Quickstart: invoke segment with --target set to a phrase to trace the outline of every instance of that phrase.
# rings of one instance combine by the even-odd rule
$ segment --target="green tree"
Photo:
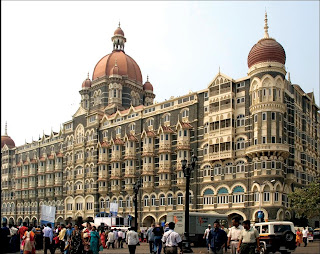
[[[295,212],[297,216],[301,217],[305,217],[309,219],[320,215],[320,183],[319,183],[314,182],[302,188],[297,188],[291,193],[287,196],[291,199],[291,209]]]

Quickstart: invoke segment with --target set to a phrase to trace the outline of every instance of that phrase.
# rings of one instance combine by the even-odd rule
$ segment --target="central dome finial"
[[[120,22],[119,20],[119,25],[117,29],[115,30],[114,35],[111,39],[112,39],[113,45],[113,50],[119,50],[124,51],[124,45],[126,41],[126,38],[124,37],[124,33],[120,26]]]
[[[265,11],[265,19],[264,34],[264,38],[269,38],[268,29],[269,27],[268,26],[267,11]]]

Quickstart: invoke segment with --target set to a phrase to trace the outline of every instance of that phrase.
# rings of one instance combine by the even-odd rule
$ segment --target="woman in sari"
[[[78,226],[79,225],[75,225],[72,234],[71,238],[70,251],[71,254],[82,254],[83,248],[82,240],[83,238],[83,234],[80,230]]]
[[[96,231],[96,227],[94,226],[93,225],[90,237],[90,249],[93,253],[94,254],[98,254],[99,252],[99,247],[101,243],[100,237],[98,232]]]
[[[104,231],[103,232],[103,228],[101,234],[100,232],[100,237],[101,243],[104,249],[105,247],[106,249],[106,235]]]
[[[25,233],[23,237],[23,243],[22,241],[23,249],[23,254],[35,254],[35,235],[32,231],[32,227],[29,226],[27,231]]]
[[[296,242],[297,246],[301,246],[299,245],[301,244],[303,239],[302,234],[302,233],[298,227],[298,229],[296,233]]]

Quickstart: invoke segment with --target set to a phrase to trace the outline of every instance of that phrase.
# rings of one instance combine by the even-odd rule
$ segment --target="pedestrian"
[[[308,242],[307,240],[309,231],[308,232],[308,227],[304,227],[302,231],[303,239],[304,245],[305,243],[304,247],[308,246],[307,245],[307,241]]]
[[[70,246],[70,253],[73,254],[82,254],[83,250],[83,246],[82,242],[83,236],[83,231],[82,233],[77,224],[76,226],[75,224],[74,229],[72,232]]]
[[[153,230],[155,226],[153,223],[150,228],[147,231],[147,237],[149,245],[150,254],[153,254],[154,252],[154,235]]]
[[[241,232],[243,229],[244,228],[240,225],[240,221],[238,217],[236,217],[232,219],[232,223],[233,225],[230,229],[228,235],[228,241],[227,245],[231,250],[231,254],[237,254],[237,249],[239,242]]]
[[[7,227],[7,223],[5,222],[3,222],[2,225],[0,238],[2,242],[1,247],[1,249],[3,252],[4,253],[8,252],[9,248],[9,243],[11,236],[9,228]]]
[[[302,233],[298,227],[296,234],[296,242],[297,246],[301,247],[300,246],[301,244],[303,239],[302,234]]]
[[[14,252],[18,252],[19,242],[18,232],[18,228],[14,225],[9,224],[10,234],[11,235],[9,243],[9,250],[11,253]]]
[[[141,242],[144,242],[144,230],[141,230],[140,234]]]
[[[133,228],[129,228],[127,233],[126,236],[126,242],[128,246],[129,252],[131,254],[135,254],[136,248],[136,246],[139,242],[139,237],[137,232],[135,232]]]
[[[155,228],[153,229],[154,237],[154,254],[158,253],[159,254],[161,253],[162,246],[162,242],[161,240],[164,233],[163,228],[159,225],[161,224],[157,224]]]
[[[242,254],[255,254],[255,250],[257,247],[257,251],[260,252],[260,246],[259,235],[258,231],[254,228],[250,226],[250,220],[245,220],[244,222],[243,220],[243,225],[244,229],[242,230],[239,238],[239,242],[237,250],[239,252]]]
[[[203,238],[204,239],[206,240],[206,246],[208,250],[208,253],[210,248],[209,245],[209,240],[208,239],[209,233],[211,229],[211,224],[208,224],[208,228],[206,228],[204,233]]]
[[[174,221],[167,224],[169,229],[167,232],[165,232],[161,240],[165,246],[165,253],[168,254],[178,254],[178,246],[180,249],[180,253],[183,253],[182,246],[182,240],[180,236],[177,232],[174,231],[175,225]]]
[[[47,250],[49,250],[51,254],[54,254],[53,249],[53,231],[51,227],[51,223],[48,223],[46,227],[43,229],[44,243],[44,254],[47,254]]]
[[[103,248],[106,248],[106,235],[104,231],[103,232],[103,227],[101,230],[100,236],[100,240],[102,244]]]
[[[61,253],[63,253],[65,248],[65,242],[66,228],[64,224],[61,224],[61,229],[59,233],[59,246]]]
[[[121,230],[119,230],[118,235],[118,248],[123,248],[123,231]]]
[[[36,250],[39,250],[43,248],[43,240],[42,231],[40,227],[41,226],[36,226],[35,229],[35,244]]]
[[[60,243],[59,238],[59,237],[57,233],[55,232],[54,234],[52,247],[53,249],[53,253],[55,253],[55,251],[57,248],[58,250],[60,246],[59,241]]]
[[[209,253],[216,254],[223,254],[223,249],[226,245],[227,243],[227,235],[225,231],[220,228],[220,224],[218,220],[217,219],[214,223],[214,228],[210,230],[208,238],[210,244],[210,248]]]
[[[99,248],[101,244],[101,242],[99,234],[96,229],[96,226],[92,226],[92,230],[90,236],[90,252],[91,250],[93,254],[98,254],[99,252]]]
[[[116,227],[113,232],[114,234],[114,247],[117,248],[118,242],[118,231]]]
[[[30,227],[25,231],[25,233],[23,237],[23,254],[35,254],[35,235],[33,231],[32,233],[32,226],[28,226]]]
[[[115,239],[114,234],[112,228],[108,234],[107,247],[109,249],[111,244],[112,248],[113,250],[114,248],[114,243]]]
[[[27,226],[27,222],[23,222],[23,225],[19,228],[18,232],[20,240],[20,245],[21,247],[22,240],[24,239],[22,239],[25,233],[28,229]],[[23,248],[20,247],[20,253],[21,254],[23,254]]]

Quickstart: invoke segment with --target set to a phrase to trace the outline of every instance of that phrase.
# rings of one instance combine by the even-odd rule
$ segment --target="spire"
[[[89,79],[89,71],[87,74],[87,79]]]
[[[7,122],[6,120],[5,127],[5,136],[7,136]]]
[[[120,27],[120,19],[119,22],[118,27]]]
[[[290,71],[289,73],[288,71],[288,81],[291,83]]]
[[[149,76],[147,74],[147,82],[149,82]]]
[[[219,75],[220,73],[220,65],[219,67]]]
[[[265,9],[265,19],[264,34],[264,38],[269,38],[268,29],[269,28],[268,25],[267,12]]]

